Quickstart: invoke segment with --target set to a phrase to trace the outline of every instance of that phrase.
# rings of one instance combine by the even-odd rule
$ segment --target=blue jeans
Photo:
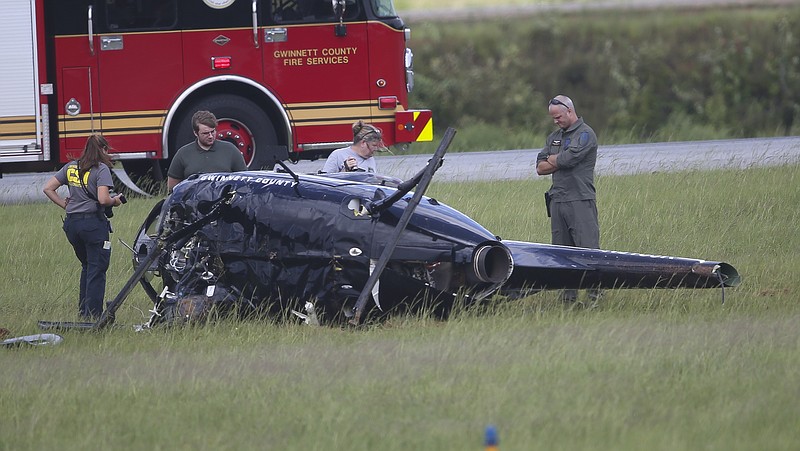
[[[86,215],[67,215],[63,228],[68,240],[72,246],[76,256],[82,265],[80,281],[79,314],[83,319],[96,319],[100,317],[103,311],[106,280],[106,273],[109,266],[111,250],[111,244],[109,238],[109,224],[107,219],[100,214]]]

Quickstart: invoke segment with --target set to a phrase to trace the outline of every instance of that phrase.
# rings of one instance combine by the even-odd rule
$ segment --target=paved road
[[[767,138],[605,146],[601,146],[598,151],[597,175],[620,175],[646,172],[688,170],[703,170],[719,168],[742,168],[800,163],[800,137]],[[447,153],[443,166],[438,170],[435,179],[439,181],[459,181],[504,179],[509,180],[539,177],[534,172],[535,159],[539,149],[525,149],[488,152]],[[26,203],[46,200],[41,191],[42,186],[53,173],[39,174],[7,174],[0,178],[0,204]],[[382,173],[402,179],[410,178],[425,165],[430,155],[377,156],[377,165]],[[324,160],[300,162],[288,166],[297,173],[315,173],[323,167]],[[457,134],[453,143],[458,142]]]
[[[598,175],[621,175],[645,172],[687,170],[702,170],[720,168],[744,168],[752,166],[771,166],[800,162],[800,137],[783,137],[777,138],[725,140],[606,146],[599,146],[596,170]],[[527,149],[487,152],[447,153],[443,166],[437,171],[436,180],[449,181],[535,178],[535,160],[539,149]],[[403,179],[409,178],[425,165],[430,155],[408,155],[404,156],[378,156],[376,163],[381,173]],[[291,167],[296,173],[314,173],[323,167],[324,161],[320,160],[312,162],[301,162]],[[458,141],[457,134],[454,143]]]

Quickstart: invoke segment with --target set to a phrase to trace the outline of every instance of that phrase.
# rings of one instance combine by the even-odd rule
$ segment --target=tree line
[[[688,11],[606,12],[555,14],[483,21],[411,23],[416,78],[411,100],[412,107],[432,108],[438,128],[482,126],[544,134],[553,127],[545,108],[549,99],[560,92],[574,98],[577,110],[607,143],[793,135],[800,130],[800,7],[783,7]]]

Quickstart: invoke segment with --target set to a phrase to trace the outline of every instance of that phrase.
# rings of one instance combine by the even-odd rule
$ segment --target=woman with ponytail
[[[63,229],[81,265],[79,300],[78,304],[80,317],[87,320],[97,320],[103,312],[107,270],[110,262],[111,246],[110,238],[111,226],[106,214],[106,207],[120,206],[126,199],[121,195],[112,197],[111,190],[113,183],[111,172],[112,161],[108,153],[109,144],[102,135],[96,134],[88,137],[84,150],[78,159],[63,166],[45,185],[43,189],[45,195],[54,203],[65,210],[66,214],[63,225]],[[62,198],[56,190],[63,185],[68,186],[68,197]]]

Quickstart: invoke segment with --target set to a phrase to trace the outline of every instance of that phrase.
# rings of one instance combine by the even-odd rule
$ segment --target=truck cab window
[[[397,16],[392,0],[372,0],[373,10],[376,16],[380,18],[384,18],[395,17]]]
[[[107,29],[111,31],[135,31],[169,29],[174,28],[177,22],[177,6],[175,0],[105,0]]]
[[[309,23],[332,22],[336,22],[331,0],[272,0],[272,12],[273,18],[276,23]],[[352,0],[348,0],[344,16],[344,20],[354,20],[358,18],[360,11],[359,4]]]

